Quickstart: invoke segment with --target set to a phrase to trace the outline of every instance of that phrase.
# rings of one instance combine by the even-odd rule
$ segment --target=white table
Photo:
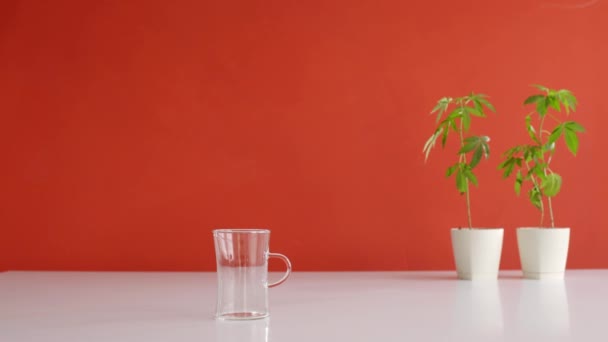
[[[215,273],[135,273],[85,272],[0,272],[0,342],[139,341],[197,341],[256,341],[292,342],[307,341],[529,341],[607,341],[608,309],[608,270],[568,271],[564,281],[543,281],[523,280],[517,271],[502,272],[499,281],[470,282],[455,280],[455,272],[386,272],[294,273],[286,283],[270,290],[271,317],[262,320],[242,322],[222,322],[213,319],[216,284]]]

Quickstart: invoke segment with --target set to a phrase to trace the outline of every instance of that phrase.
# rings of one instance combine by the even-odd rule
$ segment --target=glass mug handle
[[[278,258],[280,259],[286,264],[287,268],[286,272],[282,278],[276,282],[268,284],[268,288],[271,288],[279,285],[286,281],[286,280],[290,275],[292,266],[289,260],[285,255],[277,253],[272,253],[268,252],[268,258]]]

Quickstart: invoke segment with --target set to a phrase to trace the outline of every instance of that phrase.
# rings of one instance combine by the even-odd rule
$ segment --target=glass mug
[[[216,319],[243,320],[263,318],[269,316],[268,301],[268,288],[280,285],[288,278],[291,272],[291,264],[288,258],[281,254],[269,252],[269,246],[270,230],[264,229],[217,229],[213,231],[217,266],[218,288],[217,296]],[[287,267],[285,274],[278,282],[268,284],[268,259],[273,257],[278,258],[284,261]]]

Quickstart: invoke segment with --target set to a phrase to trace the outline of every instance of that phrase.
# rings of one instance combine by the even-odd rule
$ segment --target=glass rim
[[[214,235],[215,234],[220,233],[230,233],[237,234],[252,233],[257,234],[270,233],[270,229],[260,228],[219,228],[213,230]]]

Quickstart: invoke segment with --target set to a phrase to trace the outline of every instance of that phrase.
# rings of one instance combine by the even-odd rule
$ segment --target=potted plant
[[[431,112],[431,114],[437,113],[436,128],[434,132],[426,142],[423,149],[426,162],[432,149],[439,138],[443,149],[446,145],[447,139],[452,131],[459,143],[456,162],[447,168],[446,177],[454,176],[457,191],[464,196],[466,203],[466,210],[467,224],[466,228],[451,228],[451,234],[452,244],[458,278],[471,280],[485,278],[497,279],[502,247],[503,233],[503,228],[477,229],[473,227],[471,211],[470,184],[479,185],[474,170],[483,157],[490,158],[489,136],[468,136],[472,117],[485,117],[484,108],[495,112],[494,106],[487,100],[487,95],[471,93],[467,96],[455,98],[444,97],[439,100]],[[450,112],[449,107],[455,107]]]
[[[568,115],[576,110],[577,99],[568,89],[555,90],[539,85],[534,86],[542,93],[531,95],[524,101],[524,105],[535,105],[535,110],[525,118],[525,126],[531,141],[529,144],[515,146],[503,154],[504,160],[499,166],[505,178],[515,174],[514,191],[519,195],[524,185],[528,186],[527,192],[529,200],[540,212],[540,223],[538,227],[521,227],[517,229],[517,236],[520,259],[525,278],[539,279],[548,278],[563,278],[568,252],[570,228],[556,228],[552,200],[560,191],[562,184],[562,178],[551,166],[559,138],[563,138],[567,148],[573,155],[577,154],[579,144],[578,133],[584,132],[584,127],[574,121],[562,121],[557,114]],[[545,228],[546,215],[547,211],[550,219],[550,228]],[[552,128],[547,127],[550,122],[554,124]]]

